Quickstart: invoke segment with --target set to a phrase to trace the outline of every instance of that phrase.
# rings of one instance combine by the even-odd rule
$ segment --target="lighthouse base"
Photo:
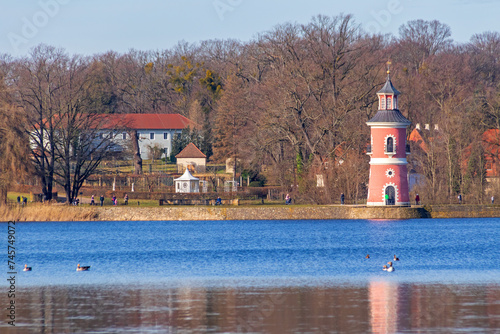
[[[394,206],[401,207],[410,207],[412,203],[408,202],[397,202],[394,204],[387,204],[384,202],[367,202],[366,206],[379,206],[396,207]]]

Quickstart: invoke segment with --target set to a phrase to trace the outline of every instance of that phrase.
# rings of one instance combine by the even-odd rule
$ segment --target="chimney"
[[[425,124],[425,130],[430,130],[430,125],[429,124]]]

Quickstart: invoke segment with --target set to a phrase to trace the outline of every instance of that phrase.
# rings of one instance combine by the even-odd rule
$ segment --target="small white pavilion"
[[[199,179],[193,176],[189,171],[190,170],[186,168],[185,172],[184,173],[181,177],[174,179],[175,185],[176,193],[198,193],[199,191]]]

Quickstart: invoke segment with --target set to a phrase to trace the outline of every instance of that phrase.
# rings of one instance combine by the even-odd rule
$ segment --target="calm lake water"
[[[500,333],[500,219],[420,219],[412,220],[238,221],[108,222],[16,223],[16,327],[9,326],[5,316],[0,324],[0,333],[221,333],[244,332],[267,333]],[[395,263],[395,272],[390,273],[380,270],[395,254],[401,259]],[[75,272],[78,263],[92,268],[87,272]],[[7,224],[2,222],[3,242],[7,246]],[[8,306],[9,300],[5,291],[0,297],[3,306]],[[19,271],[25,263],[34,268],[31,272]],[[7,292],[8,284],[3,278],[0,286]],[[4,275],[7,271],[5,258]]]

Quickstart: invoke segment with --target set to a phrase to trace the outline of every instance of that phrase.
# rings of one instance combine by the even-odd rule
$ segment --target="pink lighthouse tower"
[[[392,84],[389,71],[388,69],[386,82],[381,90],[377,92],[379,103],[379,109],[375,116],[366,123],[371,129],[371,144],[367,154],[371,156],[370,165],[369,185],[367,203],[370,206],[386,206],[390,205],[405,206],[410,206],[408,179],[407,176],[407,161],[406,157],[408,153],[406,142],[406,128],[412,123],[402,115],[398,108],[398,96],[400,93]]]

